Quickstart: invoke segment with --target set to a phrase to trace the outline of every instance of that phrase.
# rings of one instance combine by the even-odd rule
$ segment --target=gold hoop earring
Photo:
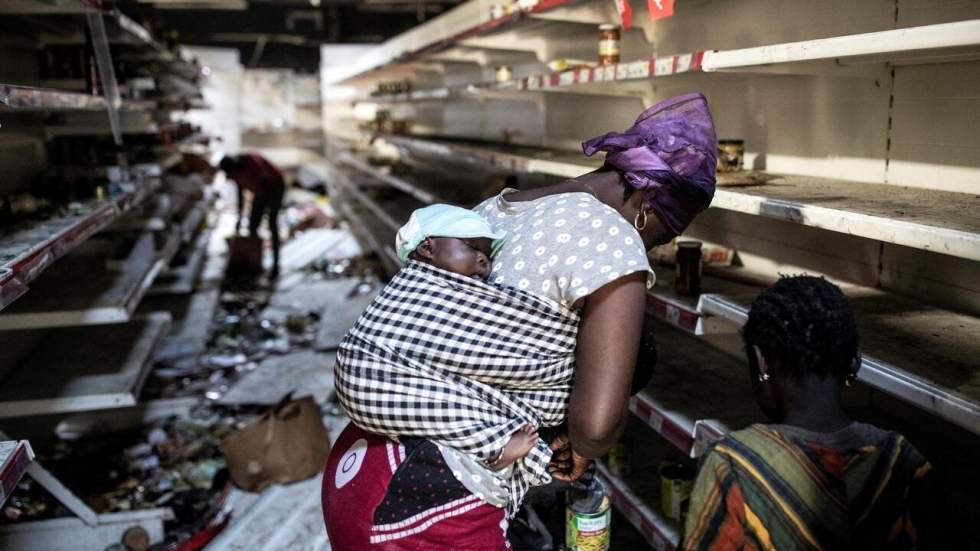
[[[637,213],[634,220],[634,226],[636,230],[641,231],[646,228],[647,222],[647,213],[642,207]],[[641,214],[642,216],[642,222],[641,219]]]

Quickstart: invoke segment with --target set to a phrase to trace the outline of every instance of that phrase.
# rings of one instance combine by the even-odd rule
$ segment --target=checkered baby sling
[[[493,460],[517,430],[528,423],[538,428],[558,425],[565,420],[572,380],[579,316],[573,311],[526,292],[466,277],[412,260],[389,282],[340,343],[335,371],[338,397],[353,422],[362,429],[389,437],[422,437],[483,460]],[[546,443],[540,442],[527,456],[515,463],[509,480],[510,512],[515,512],[528,488],[552,480],[546,469],[552,455]]]

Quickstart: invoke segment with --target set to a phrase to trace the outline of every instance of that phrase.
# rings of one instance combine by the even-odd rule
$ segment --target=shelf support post
[[[122,146],[122,137],[119,117],[119,113],[122,103],[112,62],[104,21],[100,12],[86,12],[87,23],[91,35],[96,62],[99,71],[111,129],[116,145]]]

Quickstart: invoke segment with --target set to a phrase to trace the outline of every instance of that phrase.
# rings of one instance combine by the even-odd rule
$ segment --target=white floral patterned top
[[[569,193],[547,196],[533,201],[509,202],[504,195],[516,190],[507,189],[497,196],[486,200],[474,209],[488,220],[494,229],[506,232],[506,242],[494,258],[490,281],[518,288],[556,301],[567,307],[617,278],[640,271],[648,272],[648,286],[653,284],[655,276],[650,267],[642,241],[636,229],[614,209],[587,193]]]

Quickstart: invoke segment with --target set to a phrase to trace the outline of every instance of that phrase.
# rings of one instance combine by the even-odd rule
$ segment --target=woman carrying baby
[[[527,336],[534,346],[554,342],[549,358],[496,347],[497,356],[512,354],[521,370],[529,357],[548,375],[548,389],[533,388],[521,394],[510,389],[494,394],[493,384],[477,380],[482,398],[491,397],[494,410],[512,416],[504,434],[498,424],[489,434],[496,441],[482,453],[467,453],[466,443],[447,446],[445,439],[399,438],[400,443],[351,425],[336,442],[324,478],[324,513],[333,546],[338,549],[506,549],[506,516],[515,510],[526,487],[547,483],[551,477],[572,481],[584,472],[590,460],[603,455],[614,443],[626,419],[629,392],[643,321],[646,285],[652,276],[645,251],[678,235],[710,203],[714,190],[716,136],[705,98],[697,93],[670,99],[644,112],[627,132],[608,134],[583,143],[584,153],[607,152],[602,169],[544,188],[525,191],[506,190],[473,209],[487,220],[494,231],[506,234],[485,283],[416,260],[406,267],[419,282],[431,282],[431,292],[411,294],[407,289],[399,300],[422,302],[442,288],[435,280],[455,277],[456,300],[443,303],[448,309],[458,305],[470,314],[487,309],[486,320],[459,320],[456,330],[442,332],[439,338],[457,341],[468,338],[478,343],[502,331]],[[529,423],[533,429],[560,424],[558,435],[546,444],[531,441],[529,453],[502,470],[495,456]],[[432,333],[450,318],[435,322],[433,312],[419,315],[403,307],[397,317]],[[470,374],[461,382],[444,379],[473,393]],[[444,351],[446,346],[438,340],[430,342],[432,353]],[[552,338],[536,333],[542,326],[555,329]],[[432,399],[431,389],[419,388],[419,396]],[[480,301],[480,296],[496,296],[495,301]],[[494,320],[506,320],[506,326],[493,326]],[[375,384],[380,390],[387,384],[383,379]],[[444,424],[453,425],[453,411]]]

